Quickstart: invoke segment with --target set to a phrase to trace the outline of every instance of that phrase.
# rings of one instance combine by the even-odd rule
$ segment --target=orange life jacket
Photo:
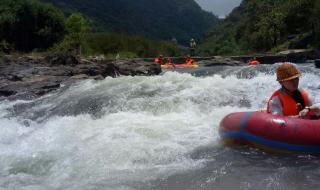
[[[164,63],[162,58],[158,57],[157,56],[154,60],[154,62],[161,64],[163,64]]]
[[[185,64],[189,65],[193,65],[194,62],[193,59],[189,58],[187,58],[185,62]]]
[[[251,65],[256,65],[260,64],[260,62],[256,60],[253,60],[248,63]]]
[[[301,111],[296,102],[293,98],[285,93],[280,89],[273,93],[273,94],[270,98],[267,104],[267,113],[271,113],[270,108],[270,104],[273,97],[278,96],[282,105],[283,111],[283,115],[286,116],[291,116],[298,115],[299,113],[299,111]],[[302,96],[305,106],[309,106],[309,99],[307,91],[303,90],[304,89],[299,89],[300,92]]]

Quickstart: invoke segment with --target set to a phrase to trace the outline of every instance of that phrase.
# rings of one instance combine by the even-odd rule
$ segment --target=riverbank
[[[103,60],[78,58],[71,55],[61,54],[52,55],[41,57],[17,55],[4,55],[0,61],[0,98],[19,99],[31,99],[48,93],[61,87],[63,84],[68,85],[78,80],[89,79],[101,80],[107,77],[115,77],[121,75],[129,75],[133,76],[138,75],[156,75],[160,73],[161,71],[160,65],[150,62],[131,60]]]
[[[86,59],[64,54],[52,54],[54,55],[41,56],[19,55],[5,55],[0,58],[0,100],[7,98],[11,100],[18,99],[32,99],[41,96],[59,88],[77,81],[87,79],[101,80],[107,77],[128,76],[134,76],[138,75],[143,76],[159,75],[162,71],[160,65],[153,62],[153,58],[140,58],[128,60],[107,60],[95,58]],[[312,51],[307,50],[299,51],[295,50],[273,55],[253,55],[263,64],[272,64],[276,62],[281,62],[286,61],[298,63],[316,59],[316,54]],[[220,56],[204,57],[194,57],[195,62],[202,67],[208,67],[220,65],[226,65],[233,66],[246,65],[249,59],[254,56],[238,56],[224,57]],[[184,57],[172,57],[174,63],[184,63]]]

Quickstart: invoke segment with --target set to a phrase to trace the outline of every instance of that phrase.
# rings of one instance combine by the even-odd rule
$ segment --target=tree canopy
[[[62,38],[64,33],[64,17],[61,11],[55,8],[51,5],[46,4],[33,0],[1,0],[0,13],[0,40],[5,41],[13,46],[14,49],[20,51],[30,51],[36,48],[45,49],[51,46]]]

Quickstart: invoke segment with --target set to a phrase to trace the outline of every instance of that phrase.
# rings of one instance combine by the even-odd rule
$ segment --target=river
[[[229,113],[240,111],[252,111],[264,107],[269,96],[279,87],[274,72],[277,65],[239,66],[221,66],[200,68],[193,70],[167,71],[158,76],[147,77],[143,76],[110,78],[101,81],[87,80],[68,86],[63,87],[57,91],[34,100],[0,101],[0,189],[17,190],[58,190],[62,189],[79,190],[111,189],[116,190],[167,189],[171,190],[188,189],[300,189],[317,189],[320,184],[320,157],[316,155],[286,155],[266,153],[260,150],[244,146],[236,147],[226,147],[220,144],[218,129],[220,120]],[[311,64],[298,64],[299,69],[303,72],[299,85],[306,88],[315,102],[320,102],[320,72]]]

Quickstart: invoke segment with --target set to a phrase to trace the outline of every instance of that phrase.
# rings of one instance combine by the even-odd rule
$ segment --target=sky
[[[221,18],[223,18],[231,12],[233,8],[237,7],[241,2],[241,0],[194,0],[205,10],[211,12]]]

